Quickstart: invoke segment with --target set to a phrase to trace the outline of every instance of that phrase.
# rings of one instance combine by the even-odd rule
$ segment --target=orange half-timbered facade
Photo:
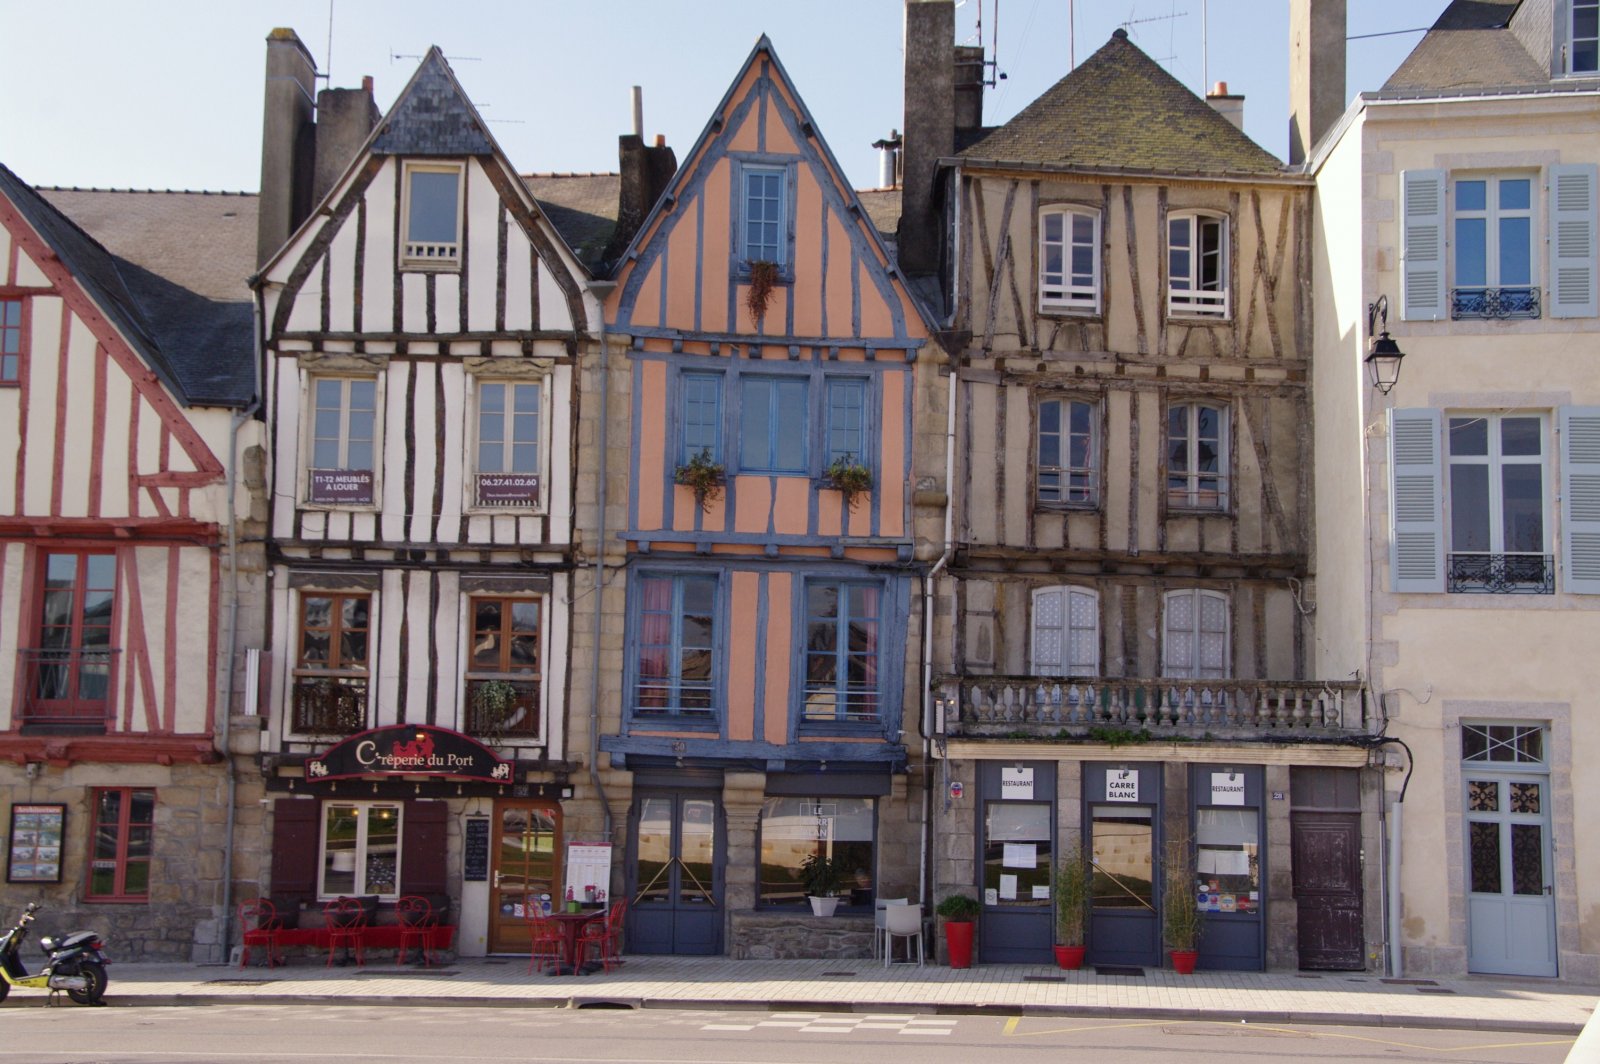
[[[622,261],[606,309],[610,346],[626,348],[626,369],[612,368],[618,430],[629,434],[625,637],[620,716],[601,742],[621,787],[632,788],[626,883],[634,902],[629,945],[640,952],[761,955],[783,931],[770,917],[805,910],[807,858],[829,858],[842,878],[835,886],[846,909],[870,916],[875,894],[915,884],[915,829],[900,809],[906,798],[906,710],[918,703],[913,672],[918,626],[909,622],[920,573],[913,535],[912,411],[918,389],[930,376],[927,325],[766,38],[761,39]]]

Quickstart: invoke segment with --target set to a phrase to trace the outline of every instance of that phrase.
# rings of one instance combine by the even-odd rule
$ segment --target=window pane
[[[772,425],[772,382],[758,378],[748,378],[741,381],[741,465],[751,469],[769,469],[773,466],[769,435]]]
[[[1455,230],[1456,254],[1456,286],[1461,287],[1478,287],[1486,284],[1486,220],[1482,218],[1457,218]]]
[[[455,171],[439,172],[418,170],[410,172],[410,190],[408,240],[415,242],[440,243],[454,243],[456,238],[457,188],[459,173]]]
[[[1503,179],[1498,182],[1499,206],[1501,210],[1529,210],[1531,203],[1531,183],[1529,179]]]
[[[1525,217],[1500,218],[1499,224],[1500,254],[1498,283],[1502,286],[1520,286],[1531,284],[1531,218]]]
[[[1500,420],[1501,450],[1502,455],[1516,456],[1539,455],[1542,451],[1540,423],[1539,418],[1521,417],[1507,417]]]
[[[1449,424],[1449,451],[1452,456],[1467,456],[1488,455],[1488,421],[1480,416],[1468,418],[1451,418]]]
[[[1450,472],[1451,482],[1451,550],[1458,552],[1488,552],[1490,548],[1488,482],[1488,468],[1482,465],[1452,465]]]
[[[1481,211],[1487,208],[1487,186],[1485,180],[1459,180],[1455,183],[1456,207],[1457,211]]]
[[[1487,822],[1469,822],[1469,835],[1470,891],[1477,893],[1501,893],[1501,858],[1499,825]]]
[[[776,398],[776,444],[773,468],[786,471],[803,471],[806,466],[805,448],[806,444],[805,423],[807,414],[805,381],[787,380],[774,383]]]
[[[1510,464],[1502,467],[1503,527],[1504,550],[1508,552],[1542,553],[1544,549],[1542,467],[1535,464]]]

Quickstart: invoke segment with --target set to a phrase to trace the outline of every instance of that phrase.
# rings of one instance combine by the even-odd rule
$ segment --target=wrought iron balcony
[[[75,649],[31,648],[17,651],[23,680],[19,719],[21,730],[34,733],[105,734],[112,718],[111,672],[119,650],[110,648],[93,650]]]
[[[366,677],[297,676],[292,691],[292,728],[297,733],[312,735],[350,735],[367,728],[367,701],[368,683]]]
[[[1448,557],[1447,593],[1554,594],[1554,555],[1523,554],[1452,553]]]
[[[1350,736],[1376,733],[1378,723],[1365,704],[1360,684],[1347,681],[1128,679],[1012,676],[979,676],[946,679],[942,699],[946,734],[968,738],[1091,738],[1095,729],[1146,730],[1154,737],[1240,739]]]
[[[490,740],[539,738],[539,722],[540,685],[538,679],[477,678],[468,680],[464,725],[464,730],[469,734]]]
[[[1453,320],[1474,319],[1538,319],[1541,315],[1541,290],[1535,286],[1496,287],[1451,288],[1451,315]]]

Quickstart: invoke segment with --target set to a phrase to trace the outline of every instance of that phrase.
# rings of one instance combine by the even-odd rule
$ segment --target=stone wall
[[[873,917],[869,915],[840,915],[821,917],[797,913],[776,914],[756,911],[732,911],[730,915],[731,933],[728,955],[735,959],[764,959],[867,958],[873,955]]]

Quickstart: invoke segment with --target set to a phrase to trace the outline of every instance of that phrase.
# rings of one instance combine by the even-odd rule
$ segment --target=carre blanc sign
[[[1139,770],[1122,769],[1108,771],[1106,777],[1106,802],[1139,802]]]

